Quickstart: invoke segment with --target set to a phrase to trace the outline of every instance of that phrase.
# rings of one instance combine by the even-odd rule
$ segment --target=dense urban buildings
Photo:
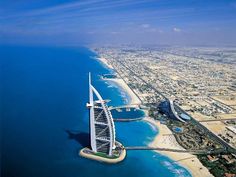
[[[236,147],[235,125],[236,111],[236,59],[236,48],[177,48],[157,47],[153,48],[143,47],[121,47],[117,48],[107,47],[105,48],[97,48],[95,49],[102,58],[106,58],[119,74],[137,94],[143,103],[156,103],[165,98],[171,99],[189,114],[203,125],[232,146]]]
[[[161,121],[161,123],[166,124],[169,129],[174,132],[174,136],[177,142],[185,149],[204,150],[208,153],[214,153],[219,155],[217,157],[199,156],[199,158],[211,171],[215,175],[230,175],[227,172],[235,173],[236,135],[236,75],[236,48],[190,47],[170,47],[164,46],[146,47],[122,46],[120,47],[106,47],[92,48],[99,54],[101,61],[114,69],[117,74],[117,77],[123,79],[139,98],[142,102],[142,105],[149,109],[150,116]],[[211,167],[205,162],[212,158],[217,159]],[[231,159],[231,166],[226,163]],[[159,114],[164,112],[164,116]],[[220,168],[216,167],[220,164]]]

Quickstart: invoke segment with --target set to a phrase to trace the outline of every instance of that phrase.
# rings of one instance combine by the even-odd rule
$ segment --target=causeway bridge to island
[[[138,117],[140,118],[114,118],[112,119],[116,122],[125,122],[138,121],[143,119],[143,117]]]
[[[127,108],[125,109],[132,108],[140,108],[140,104],[131,104],[127,105],[113,106],[115,107],[111,106],[109,106],[109,110],[118,109]]]
[[[125,149],[128,150],[150,150],[165,151],[172,152],[185,153],[189,153],[197,155],[216,154],[218,154],[225,151],[225,149],[208,150],[184,150],[178,149],[162,148],[158,147],[142,146],[126,146]]]

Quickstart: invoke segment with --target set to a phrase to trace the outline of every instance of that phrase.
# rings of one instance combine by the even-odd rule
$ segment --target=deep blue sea
[[[88,111],[85,106],[88,99],[88,72],[92,72],[92,79],[93,84],[101,94],[103,98],[112,100],[109,104],[114,106],[126,103],[127,94],[118,86],[112,86],[100,79],[99,75],[113,72],[94,59],[96,54],[85,48],[47,47],[9,46],[0,46],[1,86],[1,140],[1,177],[107,177],[154,177],[191,176],[187,170],[166,157],[152,151],[128,151],[127,158],[121,163],[113,165],[101,163],[83,158],[78,155],[78,151],[84,146],[88,145]],[[146,122],[140,121],[138,122],[125,122],[115,123],[117,139],[126,146],[139,145],[147,145],[159,131]]]

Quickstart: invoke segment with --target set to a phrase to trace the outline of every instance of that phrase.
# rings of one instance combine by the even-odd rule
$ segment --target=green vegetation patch
[[[101,152],[96,152],[98,153],[94,153],[94,155],[99,156],[105,158],[111,159],[115,159],[119,157],[120,156],[110,156],[106,154]]]
[[[227,173],[236,174],[236,162],[235,162],[231,164],[227,164],[225,160],[221,158],[221,155],[218,155],[219,160],[218,160],[214,162],[210,162],[207,157],[206,155],[198,155],[199,160],[201,161],[203,165],[209,169],[210,173],[211,173],[216,177],[221,177],[225,175],[225,173]]]

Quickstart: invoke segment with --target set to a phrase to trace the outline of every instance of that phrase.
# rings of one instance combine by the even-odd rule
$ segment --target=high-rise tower
[[[87,107],[89,108],[90,130],[90,139],[91,147],[92,151],[97,152],[101,152],[111,156],[112,154],[113,149],[115,149],[115,129],[113,119],[105,100],[103,100],[101,96],[91,83],[91,75],[89,72],[89,103],[87,103]],[[97,98],[97,100],[94,100],[94,93]]]
[[[89,103],[88,101],[87,106],[89,109],[89,116],[90,138],[90,148],[86,147],[82,149],[81,149],[79,154],[83,157],[91,159],[108,163],[116,163],[120,162],[124,159],[126,155],[126,151],[123,145],[117,141],[115,139],[115,128],[111,112],[109,110],[105,100],[103,100],[101,96],[91,83],[91,76],[89,72]],[[94,100],[94,98],[95,97],[98,99]]]

